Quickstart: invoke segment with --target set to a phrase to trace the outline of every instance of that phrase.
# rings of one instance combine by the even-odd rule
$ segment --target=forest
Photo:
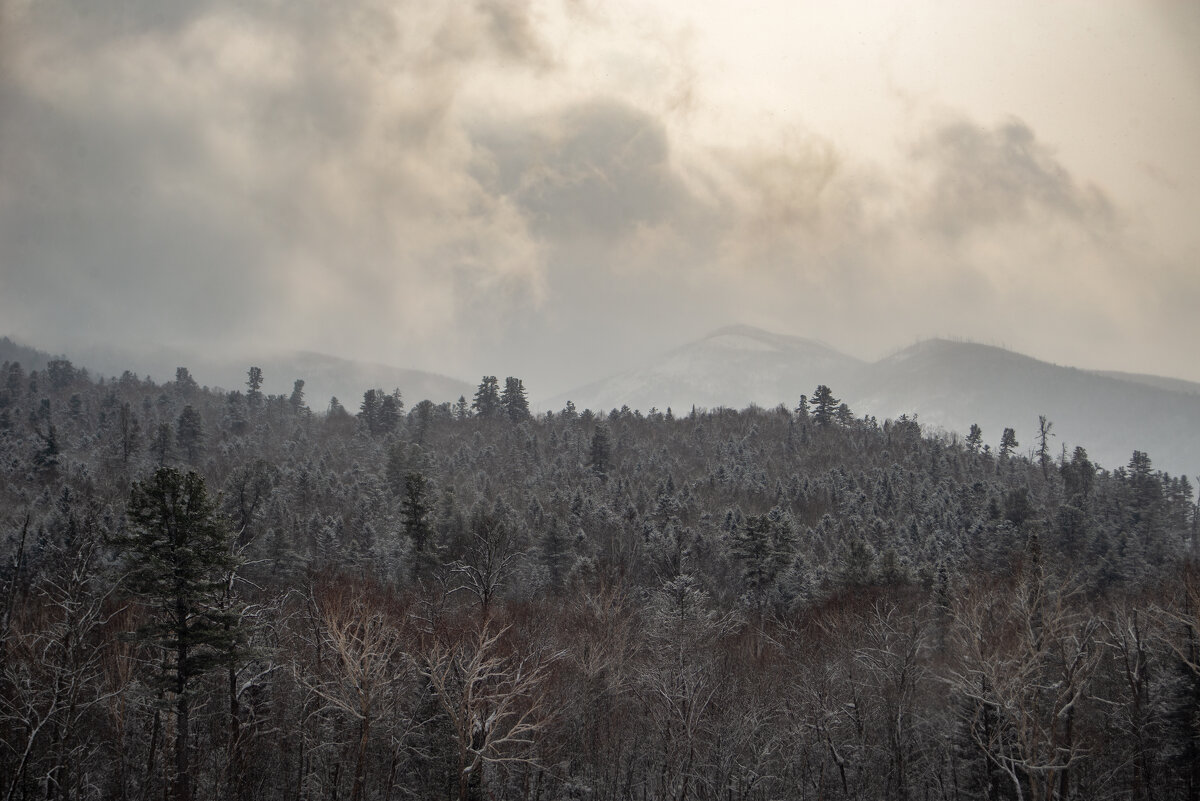
[[[925,431],[918,420],[861,418],[826,385],[776,408],[530,411],[522,381],[485,376],[474,398],[440,403],[373,388],[354,400],[310,403],[298,378],[290,395],[266,394],[258,367],[236,391],[201,387],[184,367],[166,384],[131,374],[100,378],[60,357],[36,366],[4,361],[0,389],[0,800],[301,799],[655,799],[1147,799],[1200,799],[1200,595],[1195,488],[1186,477],[1157,472],[1146,452],[1108,469],[1091,462],[1084,443],[1058,442],[1049,419],[1035,432]]]

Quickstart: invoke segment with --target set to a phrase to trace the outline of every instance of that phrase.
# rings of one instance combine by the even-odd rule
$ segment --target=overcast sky
[[[1200,4],[1184,2],[697,2],[430,2],[426,0],[0,0],[0,332],[52,351],[100,341],[234,354],[300,347],[455,375],[520,375],[537,395],[566,389],[733,322],[817,339],[865,359],[934,335],[969,338],[1065,364],[1200,378]]]

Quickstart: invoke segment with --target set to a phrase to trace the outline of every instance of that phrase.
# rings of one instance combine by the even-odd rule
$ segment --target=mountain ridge
[[[472,384],[438,373],[366,361],[358,361],[316,351],[300,350],[233,359],[204,358],[165,349],[138,354],[95,348],[55,355],[5,337],[0,339],[0,361],[18,361],[28,369],[42,369],[50,359],[66,358],[97,376],[117,376],[126,371],[153,376],[161,383],[173,380],[177,366],[185,366],[198,383],[215,388],[238,389],[243,387],[249,366],[261,367],[264,377],[263,390],[269,394],[290,394],[296,379],[305,380],[304,392],[311,408],[324,412],[333,396],[347,407],[355,407],[364,392],[371,388],[399,389],[408,405],[427,399],[437,402],[453,401],[462,395],[470,396],[474,391]]]
[[[558,410],[568,402],[600,412],[624,406],[642,411],[674,409],[787,405],[791,409],[819,384],[827,384],[857,414],[884,419],[915,415],[924,427],[964,437],[971,424],[981,425],[986,443],[997,443],[1004,428],[1013,427],[1025,450],[1032,446],[1040,415],[1052,422],[1053,448],[1084,446],[1095,461],[1111,469],[1126,464],[1135,449],[1149,453],[1158,468],[1191,475],[1200,474],[1200,384],[1167,377],[1090,370],[1054,364],[998,346],[940,338],[919,341],[870,363],[845,354],[817,340],[775,333],[747,325],[731,325],[667,351],[639,367],[533,402],[535,408]],[[474,384],[441,374],[371,362],[360,362],[314,351],[298,351],[257,359],[195,360],[168,353],[172,360],[187,365],[200,384],[241,388],[248,364],[263,368],[267,393],[288,394],[295,378],[303,378],[310,407],[322,412],[333,395],[351,409],[367,388],[399,389],[409,405],[426,398],[440,403],[474,395]],[[40,369],[53,358],[69,358],[96,375],[116,375],[127,368],[145,372],[146,363],[133,358],[110,370],[116,355],[93,361],[74,353],[56,357],[5,337],[0,340],[0,360],[32,362]],[[162,381],[173,379],[175,369],[157,365]]]
[[[997,443],[1004,428],[1013,427],[1024,448],[1032,447],[1040,415],[1052,422],[1052,447],[1085,447],[1096,461],[1111,469],[1126,464],[1135,449],[1149,453],[1161,469],[1188,474],[1200,473],[1200,384],[1195,393],[1187,391],[1190,382],[1162,377],[1107,373],[1059,365],[998,346],[940,338],[919,341],[870,363],[853,358],[812,340],[775,334],[748,326],[730,326],[665,353],[658,361],[547,399],[547,409],[571,399],[578,408],[601,410],[623,405],[646,412],[651,407],[675,409],[785,405],[794,409],[801,394],[810,395],[818,384],[826,384],[859,415],[870,415],[882,420],[913,414],[927,427],[964,437],[972,424],[981,425],[987,442]],[[798,343],[796,348],[776,347],[765,356],[753,348],[733,348],[730,337],[743,338],[758,345]]]

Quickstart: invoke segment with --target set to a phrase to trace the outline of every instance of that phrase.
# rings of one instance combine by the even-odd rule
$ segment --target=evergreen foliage
[[[1022,456],[1009,429],[1000,463],[975,429],[966,438],[924,431],[915,419],[855,419],[826,386],[797,409],[693,409],[690,414],[567,409],[513,419],[494,379],[482,383],[474,405],[421,401],[405,416],[398,394],[368,390],[358,420],[334,399],[324,414],[273,395],[251,416],[245,394],[202,389],[185,373],[163,386],[130,374],[102,382],[79,368],[0,366],[0,540],[0,796],[15,798],[585,798],[904,798],[1191,799],[1197,786],[1200,589],[1194,483],[1159,471],[1142,451],[1120,466],[1094,464],[1081,443]]]
[[[174,798],[186,801],[192,797],[190,754],[190,717],[196,681],[205,673],[229,662],[238,647],[241,633],[234,613],[222,601],[235,562],[227,529],[205,487],[203,479],[193,471],[185,474],[168,467],[158,469],[148,481],[133,483],[127,510],[129,531],[111,540],[123,555],[126,588],[149,604],[153,611],[151,620],[136,629],[139,638],[163,654],[154,677],[161,690],[174,694],[176,718],[175,770],[171,780]]]
[[[490,419],[500,416],[504,407],[501,398],[497,378],[493,376],[484,376],[475,394],[471,407],[478,416],[485,419]]]
[[[818,386],[814,392],[811,400],[812,408],[812,418],[819,426],[828,426],[835,422],[841,401],[833,395],[832,390],[824,384]]]
[[[521,379],[508,376],[505,380],[505,386],[500,401],[506,415],[514,422],[520,422],[529,418],[530,414],[529,406],[525,389]]]

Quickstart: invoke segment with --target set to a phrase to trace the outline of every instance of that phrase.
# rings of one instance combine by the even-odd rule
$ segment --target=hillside
[[[1132,381],[1045,362],[995,347],[935,339],[915,345],[869,366],[843,392],[855,410],[883,417],[917,413],[922,423],[962,434],[975,422],[983,429],[985,442],[996,443],[1004,427],[1013,427],[1024,451],[1034,448],[1039,414],[1053,422],[1052,450],[1057,454],[1065,443],[1069,450],[1082,444],[1096,462],[1113,469],[1127,463],[1134,449],[1149,453],[1157,467],[1173,473],[1195,474],[1200,468],[1200,396],[1179,392],[1143,381]]]
[[[654,408],[687,411],[693,406],[705,408],[729,407],[741,408],[752,402],[768,407],[784,401],[794,405],[800,394],[810,393],[816,383],[840,384],[863,368],[863,363],[816,341],[774,334],[748,326],[733,326],[717,330],[702,339],[670,351],[648,365],[550,398],[543,405],[550,409],[561,408],[569,399],[580,409],[606,410],[624,405],[644,411]]]
[[[295,379],[304,379],[306,401],[315,411],[324,411],[335,396],[347,407],[355,408],[367,388],[400,389],[407,405],[426,399],[438,402],[453,401],[462,395],[470,398],[475,388],[468,383],[436,373],[344,358],[322,353],[299,351],[268,354],[250,354],[240,358],[212,358],[166,348],[158,348],[127,352],[98,345],[66,353],[64,357],[96,376],[118,377],[127,370],[163,382],[173,380],[177,366],[186,366],[199,385],[244,391],[248,368],[253,365],[261,368],[264,376],[263,391],[269,394],[291,395]],[[27,369],[42,369],[54,356],[5,338],[0,341],[0,361],[18,362]]]
[[[770,407],[655,414],[567,412],[535,416],[412,405],[406,414],[314,414],[286,401],[133,376],[105,381],[61,362],[35,372],[8,362],[0,385],[0,778],[11,798],[44,798],[47,775],[65,790],[52,798],[162,798],[173,768],[156,734],[197,710],[187,753],[210,755],[193,763],[195,799],[444,798],[465,773],[459,756],[488,736],[508,739],[457,798],[622,800],[646,786],[646,798],[970,799],[984,793],[943,793],[955,781],[985,789],[991,767],[1015,745],[963,738],[984,718],[1009,731],[1033,718],[1048,721],[1044,744],[1071,724],[1071,799],[1149,798],[1143,764],[1153,770],[1155,798],[1190,801],[1200,679],[1185,658],[1195,647],[1197,514],[1192,483],[1150,467],[1108,472],[1076,454],[1058,470],[932,436],[910,421],[830,420]],[[1041,405],[1090,391],[1105,402],[1142,404],[1153,390],[1120,380],[1132,395],[1108,399],[1108,379],[1075,371],[1076,387],[1054,367],[1013,353],[929,342],[862,369],[897,395],[985,409],[1018,402],[1023,387]],[[752,366],[843,361],[812,344],[727,330],[677,358],[694,369],[719,356]],[[180,680],[177,642],[200,632],[206,649]],[[1131,661],[1155,679],[1142,689],[1128,680]],[[1129,710],[1159,709],[1158,725],[1140,724]]]
[[[580,408],[608,409],[625,404],[646,412],[652,407],[686,410],[692,407],[796,406],[801,394],[810,395],[817,384],[826,384],[858,414],[886,419],[915,414],[923,425],[964,435],[973,423],[981,425],[985,440],[995,446],[1005,426],[1014,428],[1023,451],[1033,447],[1040,414],[1053,422],[1053,450],[1085,446],[1092,458],[1110,469],[1126,464],[1134,450],[1148,452],[1158,468],[1190,475],[1200,472],[1200,395],[1185,390],[1196,385],[1174,379],[1095,372],[1051,364],[997,347],[944,340],[924,341],[873,363],[863,362],[808,340],[780,336],[745,326],[725,329],[674,350],[643,367],[580,388],[547,401],[548,408],[559,408],[568,397]]]

